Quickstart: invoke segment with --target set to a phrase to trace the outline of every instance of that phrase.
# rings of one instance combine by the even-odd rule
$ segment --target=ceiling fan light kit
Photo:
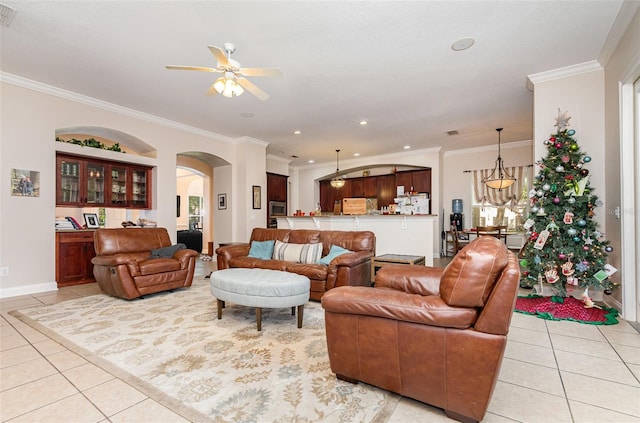
[[[217,68],[191,66],[167,65],[166,68],[173,70],[188,70],[221,73],[224,75],[215,80],[207,92],[207,95],[213,95],[220,94],[228,98],[241,95],[247,90],[261,100],[267,100],[269,95],[246,78],[244,76],[269,77],[278,77],[283,75],[282,71],[277,68],[242,68],[240,63],[230,58],[231,54],[235,52],[235,46],[230,43],[224,43],[224,50],[215,46],[207,46],[218,62]]]
[[[500,135],[503,128],[496,128],[498,135],[498,156],[493,171],[486,177],[481,180],[488,187],[494,189],[501,190],[510,186],[516,181],[516,178],[509,174],[504,167],[504,163],[501,157],[501,140]]]

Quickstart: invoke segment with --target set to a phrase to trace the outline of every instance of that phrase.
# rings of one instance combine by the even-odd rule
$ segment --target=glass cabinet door
[[[66,158],[58,158],[57,169],[58,185],[57,204],[78,204],[82,203],[81,192],[80,174],[81,174],[81,160]]]
[[[147,170],[137,169],[132,169],[132,206],[143,207],[147,207],[147,191],[148,187],[147,174]]]
[[[85,204],[100,205],[105,203],[105,165],[88,162],[87,164],[86,171],[87,191]]]
[[[127,168],[122,166],[112,165],[111,168],[111,177],[110,204],[115,205],[127,205],[127,186],[128,172]]]

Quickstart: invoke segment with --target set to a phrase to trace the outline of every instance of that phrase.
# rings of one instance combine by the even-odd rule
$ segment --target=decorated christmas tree
[[[533,182],[533,188],[529,191],[530,213],[524,226],[527,231],[528,239],[520,255],[520,264],[522,268],[521,287],[528,288],[536,287],[538,292],[543,294],[545,284],[557,296],[566,296],[578,291],[586,302],[591,300],[587,291],[592,288],[602,288],[606,294],[610,294],[613,286],[609,277],[616,270],[607,264],[607,255],[613,249],[597,229],[597,224],[593,219],[595,207],[601,205],[589,182],[589,171],[586,166],[593,159],[581,150],[574,136],[576,131],[569,128],[569,116],[558,109],[556,121],[557,132],[544,141],[547,151],[546,157],[536,163],[540,169]]]

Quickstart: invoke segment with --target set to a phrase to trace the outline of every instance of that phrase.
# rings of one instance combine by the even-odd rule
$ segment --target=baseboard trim
[[[58,291],[57,284],[54,280],[53,282],[49,282],[37,284],[25,285],[17,287],[7,288],[0,289],[0,298],[7,298],[19,296],[23,295],[27,295],[51,291]]]

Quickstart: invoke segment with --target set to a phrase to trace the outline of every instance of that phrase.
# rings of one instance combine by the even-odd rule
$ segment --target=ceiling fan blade
[[[241,68],[239,73],[245,76],[254,76],[275,77],[279,77],[283,76],[283,72],[278,68]]]
[[[226,56],[224,51],[218,47],[209,45],[208,47],[211,52],[214,56],[220,65],[224,66],[225,67],[229,67],[230,65],[228,58]]]
[[[261,89],[251,82],[244,77],[237,78],[237,83],[257,97],[263,101],[268,99],[269,95]]]
[[[210,86],[211,87],[207,90],[206,95],[209,96],[213,96],[218,94],[214,87],[215,83]]]
[[[218,69],[214,68],[207,67],[187,66],[171,65],[167,65],[166,67],[167,69],[178,70],[190,70],[195,71],[214,72],[220,72]]]

